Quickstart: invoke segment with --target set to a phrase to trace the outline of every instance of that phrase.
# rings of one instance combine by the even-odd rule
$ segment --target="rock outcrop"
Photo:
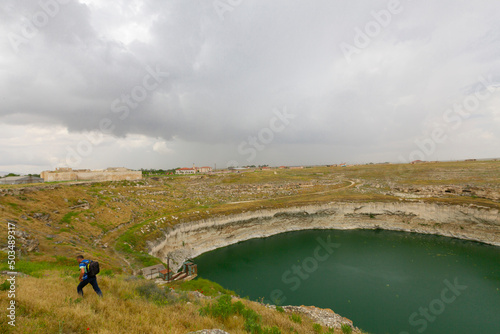
[[[33,252],[39,252],[39,240],[37,239],[27,232],[21,230],[17,230],[15,231],[16,241],[16,249],[22,253],[23,254],[27,254]]]
[[[429,185],[425,186],[395,186],[387,195],[395,195],[399,197],[408,198],[440,197],[444,195],[469,196],[473,196],[496,201],[500,200],[500,191],[492,187],[462,186],[464,185]]]
[[[218,329],[205,329],[203,330],[202,330],[194,332],[190,332],[187,334],[230,334],[222,330]]]
[[[290,313],[295,313],[303,315],[307,317],[316,323],[331,328],[337,329],[341,329],[342,325],[347,325],[353,328],[354,332],[358,332],[360,330],[353,326],[353,322],[351,320],[341,316],[336,313],[330,309],[326,309],[318,308],[314,306],[282,306],[285,312]],[[270,308],[276,309],[276,306],[270,304]]]

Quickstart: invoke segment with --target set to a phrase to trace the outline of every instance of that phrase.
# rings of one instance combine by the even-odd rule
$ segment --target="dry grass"
[[[135,284],[116,279],[104,277],[99,279],[99,284],[106,297],[100,299],[95,295],[90,286],[85,288],[86,295],[83,300],[79,299],[76,293],[76,279],[72,278],[53,277],[40,279],[30,277],[19,279],[17,301],[19,311],[15,333],[119,333],[125,330],[131,333],[185,333],[190,330],[197,329],[199,325],[210,327],[214,325],[212,319],[204,318],[198,315],[195,305],[183,303],[171,306],[157,306],[134,295]]]
[[[143,280],[127,281],[119,277],[98,277],[99,284],[104,294],[104,298],[98,298],[90,286],[84,288],[85,297],[81,300],[76,293],[77,279],[52,270],[43,278],[26,277],[18,278],[16,299],[17,307],[16,327],[8,326],[6,317],[1,317],[0,328],[1,333],[103,333],[177,333],[181,334],[206,328],[219,328],[235,334],[246,333],[243,326],[244,320],[241,316],[233,316],[223,321],[199,314],[199,309],[209,301],[193,299],[188,303],[184,302],[160,306],[139,296],[136,291],[137,285],[144,284]],[[305,319],[300,325],[290,321],[287,315],[265,307],[255,302],[243,300],[245,305],[262,315],[264,326],[278,326],[282,333],[289,333],[292,327],[300,333],[314,333],[311,320]],[[0,304],[1,309],[7,308],[7,299],[2,297]]]

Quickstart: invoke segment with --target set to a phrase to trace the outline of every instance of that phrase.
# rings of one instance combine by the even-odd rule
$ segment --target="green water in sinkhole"
[[[253,239],[203,254],[195,259],[200,277],[212,280],[253,300],[263,300],[268,303],[286,305],[312,305],[333,310],[337,313],[352,320],[356,326],[370,333],[500,333],[500,247],[439,236],[379,230],[310,230],[285,233],[261,239]]]

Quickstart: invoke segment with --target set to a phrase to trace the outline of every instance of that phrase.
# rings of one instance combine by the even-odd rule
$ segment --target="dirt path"
[[[307,194],[308,195],[313,195],[322,194],[326,193],[333,192],[349,188],[355,186],[355,182],[351,180],[346,180],[352,183],[351,184],[347,186],[342,187],[330,190],[318,192]],[[234,202],[229,202],[224,204],[233,204],[248,203],[261,201],[270,200],[268,199],[257,199],[255,200],[240,201]],[[305,194],[295,194],[297,195],[282,196],[278,197],[274,197],[273,199],[277,199],[288,198],[296,196],[302,196]]]

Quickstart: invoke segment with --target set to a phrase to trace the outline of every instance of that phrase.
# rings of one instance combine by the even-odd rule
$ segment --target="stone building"
[[[212,167],[205,166],[203,167],[196,167],[197,172],[202,173],[207,173],[212,172]]]
[[[41,176],[45,182],[62,181],[110,181],[133,180],[142,180],[142,171],[134,171],[121,167],[117,168],[108,168],[105,170],[96,170],[82,169],[74,170],[71,168],[58,168],[54,171],[45,171],[41,173]]]
[[[189,174],[204,173],[208,173],[212,172],[212,167],[205,166],[203,167],[195,167],[194,164],[192,168],[186,167],[182,168],[178,168],[175,172],[177,174],[184,175]]]
[[[142,269],[141,270],[142,275],[147,279],[151,279],[153,278],[160,277],[160,272],[166,269],[164,265],[160,264],[159,264],[151,266],[147,267],[146,267]]]
[[[11,184],[9,185],[16,184],[24,184],[37,183],[41,183],[45,181],[42,178],[33,176],[8,176],[10,177],[0,178],[0,184]]]

